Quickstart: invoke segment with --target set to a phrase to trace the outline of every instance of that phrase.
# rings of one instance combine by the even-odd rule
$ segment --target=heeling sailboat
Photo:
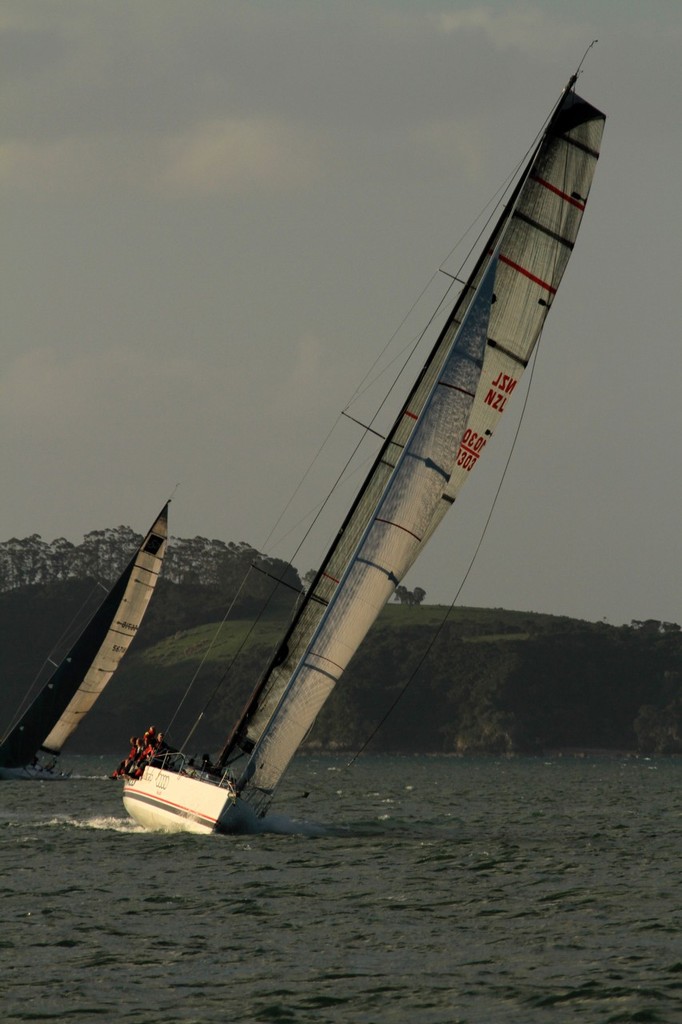
[[[157,583],[166,551],[168,534],[168,503],[166,503],[137,550],[79,637],[25,712],[10,728],[0,743],[0,780],[62,779],[67,777],[56,770],[56,760],[66,742],[90,710],[109,682],[139,629]]]
[[[375,619],[438,525],[484,450],[532,354],[574,246],[598,158],[605,116],[573,92],[577,74],[569,81],[452,311],[322,564],[271,661],[228,738],[212,773],[196,771],[178,754],[167,757],[164,764],[147,766],[141,779],[126,781],[123,798],[128,813],[146,828],[202,832],[238,830],[266,813],[282,775]]]

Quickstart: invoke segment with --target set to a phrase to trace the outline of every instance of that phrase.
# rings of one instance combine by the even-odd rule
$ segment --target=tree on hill
[[[395,591],[395,600],[399,603],[409,606],[420,605],[426,595],[426,591],[420,587],[416,587],[413,591],[408,590],[404,585],[399,585]]]

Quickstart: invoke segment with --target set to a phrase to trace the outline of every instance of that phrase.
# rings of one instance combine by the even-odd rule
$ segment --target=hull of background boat
[[[123,802],[127,812],[141,826],[151,831],[186,832],[209,834],[215,832],[236,832],[243,831],[250,816],[247,808],[243,807],[231,791],[199,773],[192,775],[180,774],[153,767],[146,767],[141,779],[127,779],[124,786]]]
[[[0,766],[0,781],[66,781],[70,776],[61,772],[48,770],[41,766],[28,766],[12,767],[12,768]]]

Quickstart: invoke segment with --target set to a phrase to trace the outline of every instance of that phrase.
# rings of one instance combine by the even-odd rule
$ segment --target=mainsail
[[[420,431],[435,385],[457,345],[470,311],[489,290],[490,301],[483,369],[463,431],[449,437],[457,455],[442,476],[437,500],[429,502],[428,522],[421,524],[410,553],[410,565],[432,534],[484,451],[532,354],[574,246],[596,166],[605,116],[574,93],[572,79],[496,224],[427,361],[293,621],[223,749],[218,762],[224,767],[248,756],[246,767],[241,770],[241,795],[263,814],[274,788],[349,659],[344,656],[325,671],[320,660],[319,642],[347,624],[339,625],[340,607],[355,602],[355,585],[367,532],[387,494],[414,432]],[[353,634],[352,650],[358,646],[374,618],[372,613]],[[381,603],[372,605],[377,613],[391,594],[391,588],[383,588]],[[390,581],[394,587],[403,577],[393,570]],[[379,575],[385,572],[385,563],[380,561]]]
[[[30,765],[40,750],[56,757],[105,688],[137,633],[157,583],[166,549],[168,534],[168,502],[162,510],[132,558],[82,633],[18,722],[9,730],[0,743],[0,771]]]

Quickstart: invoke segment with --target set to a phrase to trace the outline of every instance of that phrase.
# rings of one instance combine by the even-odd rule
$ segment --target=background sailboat
[[[214,775],[187,769],[181,755],[159,767],[147,766],[141,779],[125,783],[124,803],[129,813],[145,827],[199,831],[229,830],[265,814],[283,773],[378,614],[437,527],[490,440],[536,344],[574,246],[596,166],[605,119],[603,114],[575,94],[573,76],[479,257],[403,407],[290,626],[219,755]]]
[[[9,729],[0,743],[0,779],[56,779],[65,777],[56,770],[56,759],[65,743],[92,707],[109,682],[136,634],[145,614],[158,580],[167,546],[168,530],[168,504],[167,502],[129,563],[79,637],[29,707]]]

